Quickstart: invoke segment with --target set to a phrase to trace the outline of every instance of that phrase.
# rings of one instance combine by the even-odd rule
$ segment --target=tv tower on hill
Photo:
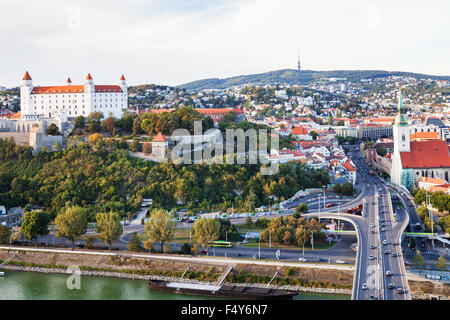
[[[301,70],[301,66],[299,52],[298,50],[298,59],[297,66],[299,72]]]

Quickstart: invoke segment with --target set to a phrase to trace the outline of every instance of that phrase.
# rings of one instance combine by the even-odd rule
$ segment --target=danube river
[[[70,300],[180,300],[184,299],[201,300],[217,299],[218,298],[174,294],[161,292],[148,289],[148,281],[100,277],[91,277],[85,276],[81,277],[80,285],[80,289],[68,290],[66,283],[69,275],[59,274],[50,274],[4,270],[5,275],[2,279],[0,276],[0,300]],[[300,300],[349,300],[351,296],[341,295],[322,294],[310,293],[301,293],[293,299]]]

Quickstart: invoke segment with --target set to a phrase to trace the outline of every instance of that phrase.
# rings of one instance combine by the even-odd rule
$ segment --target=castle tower
[[[166,160],[168,157],[168,140],[160,131],[152,141],[152,156],[160,161]]]
[[[23,75],[22,84],[20,87],[21,110],[21,115],[23,116],[29,114],[33,113],[32,112],[31,107],[32,109],[31,93],[33,89],[32,79],[27,70],[24,76]]]
[[[120,79],[120,86],[123,92],[123,93],[127,94],[127,87],[126,80],[123,74]]]
[[[394,151],[403,152],[410,152],[410,128],[406,117],[404,113],[401,89],[399,93],[398,111],[393,128],[394,144]]]

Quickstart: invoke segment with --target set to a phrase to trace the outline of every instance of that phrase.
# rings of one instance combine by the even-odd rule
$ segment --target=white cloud
[[[316,70],[349,69],[377,69],[398,70],[436,74],[450,74],[449,55],[449,21],[446,15],[450,7],[448,1],[436,1],[426,4],[422,1],[371,1],[364,3],[355,0],[335,1],[296,1],[238,0],[214,2],[203,0],[128,1],[124,2],[98,1],[23,1],[2,1],[0,16],[0,27],[2,39],[0,84],[12,86],[18,85],[25,68],[29,70],[36,84],[56,84],[71,76],[74,83],[83,81],[87,72],[91,72],[95,81],[106,83],[116,82],[123,72],[130,84],[149,83],[164,83],[173,85],[208,77],[222,77],[287,68],[295,68],[298,48],[304,68]]]

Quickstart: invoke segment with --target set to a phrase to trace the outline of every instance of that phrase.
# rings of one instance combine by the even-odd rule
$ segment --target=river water
[[[80,289],[68,289],[67,284],[68,275],[60,274],[50,274],[4,270],[5,276],[0,278],[0,300],[181,300],[185,299],[196,300],[210,300],[219,298],[166,293],[149,289],[147,280],[137,280],[101,277],[81,276]],[[300,300],[349,300],[351,296],[343,295],[319,294],[315,293],[301,293],[293,299]]]

